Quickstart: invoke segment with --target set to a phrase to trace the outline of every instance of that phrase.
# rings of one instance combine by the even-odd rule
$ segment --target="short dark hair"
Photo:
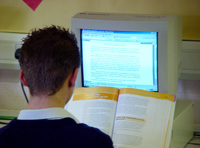
[[[60,90],[66,79],[75,69],[79,67],[80,63],[80,56],[79,51],[77,45],[77,41],[74,35],[64,28],[57,26],[49,26],[51,27],[46,27],[42,29],[34,29],[31,34],[30,34],[23,40],[24,42],[22,46],[20,55],[19,62],[28,86],[30,90],[31,95],[46,94],[51,95],[55,94],[59,90]]]

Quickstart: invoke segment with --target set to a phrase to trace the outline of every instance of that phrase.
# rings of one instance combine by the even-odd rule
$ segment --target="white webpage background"
[[[126,44],[121,42],[117,42],[95,41],[91,40],[83,43],[84,54],[83,52],[83,61],[84,65],[83,66],[85,70],[83,74],[86,81],[104,82],[106,78],[107,82],[119,84],[126,84],[147,85],[153,85],[153,49],[153,45],[149,44],[139,44],[132,42],[126,42]]]

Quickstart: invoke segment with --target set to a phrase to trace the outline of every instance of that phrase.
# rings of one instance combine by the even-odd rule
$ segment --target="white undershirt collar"
[[[20,120],[31,120],[48,119],[53,120],[60,119],[68,117],[74,119],[78,124],[79,122],[73,115],[63,108],[48,108],[46,109],[30,110],[24,110],[20,111],[19,115],[17,119]]]

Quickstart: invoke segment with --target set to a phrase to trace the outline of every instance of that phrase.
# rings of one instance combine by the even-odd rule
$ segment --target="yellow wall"
[[[107,12],[127,13],[144,14],[166,14],[179,15],[183,17],[183,40],[200,40],[200,0],[43,0],[37,9],[34,11],[27,6],[22,0],[0,0],[0,31],[9,32],[29,32],[33,28],[38,27],[42,27],[47,26],[52,24],[56,25],[60,25],[65,27],[70,28],[70,18],[75,14],[82,11]]]

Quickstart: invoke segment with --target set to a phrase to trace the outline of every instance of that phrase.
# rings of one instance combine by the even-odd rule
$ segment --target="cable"
[[[17,48],[19,49],[16,49],[14,56],[17,60],[19,60],[21,49],[22,48]],[[23,83],[21,81],[21,87],[24,95],[27,103],[29,103],[29,101],[27,97],[26,92],[25,92]]]
[[[196,139],[200,139],[200,133],[199,132],[195,132],[197,133],[194,133],[194,135],[187,144],[186,147],[189,143],[189,145],[200,145],[200,143],[199,142],[195,142]]]
[[[21,87],[24,95],[27,103],[29,103],[29,101],[27,97],[26,92],[25,92],[23,83],[21,81]]]
[[[9,123],[4,122],[0,122],[0,124],[7,125]]]

